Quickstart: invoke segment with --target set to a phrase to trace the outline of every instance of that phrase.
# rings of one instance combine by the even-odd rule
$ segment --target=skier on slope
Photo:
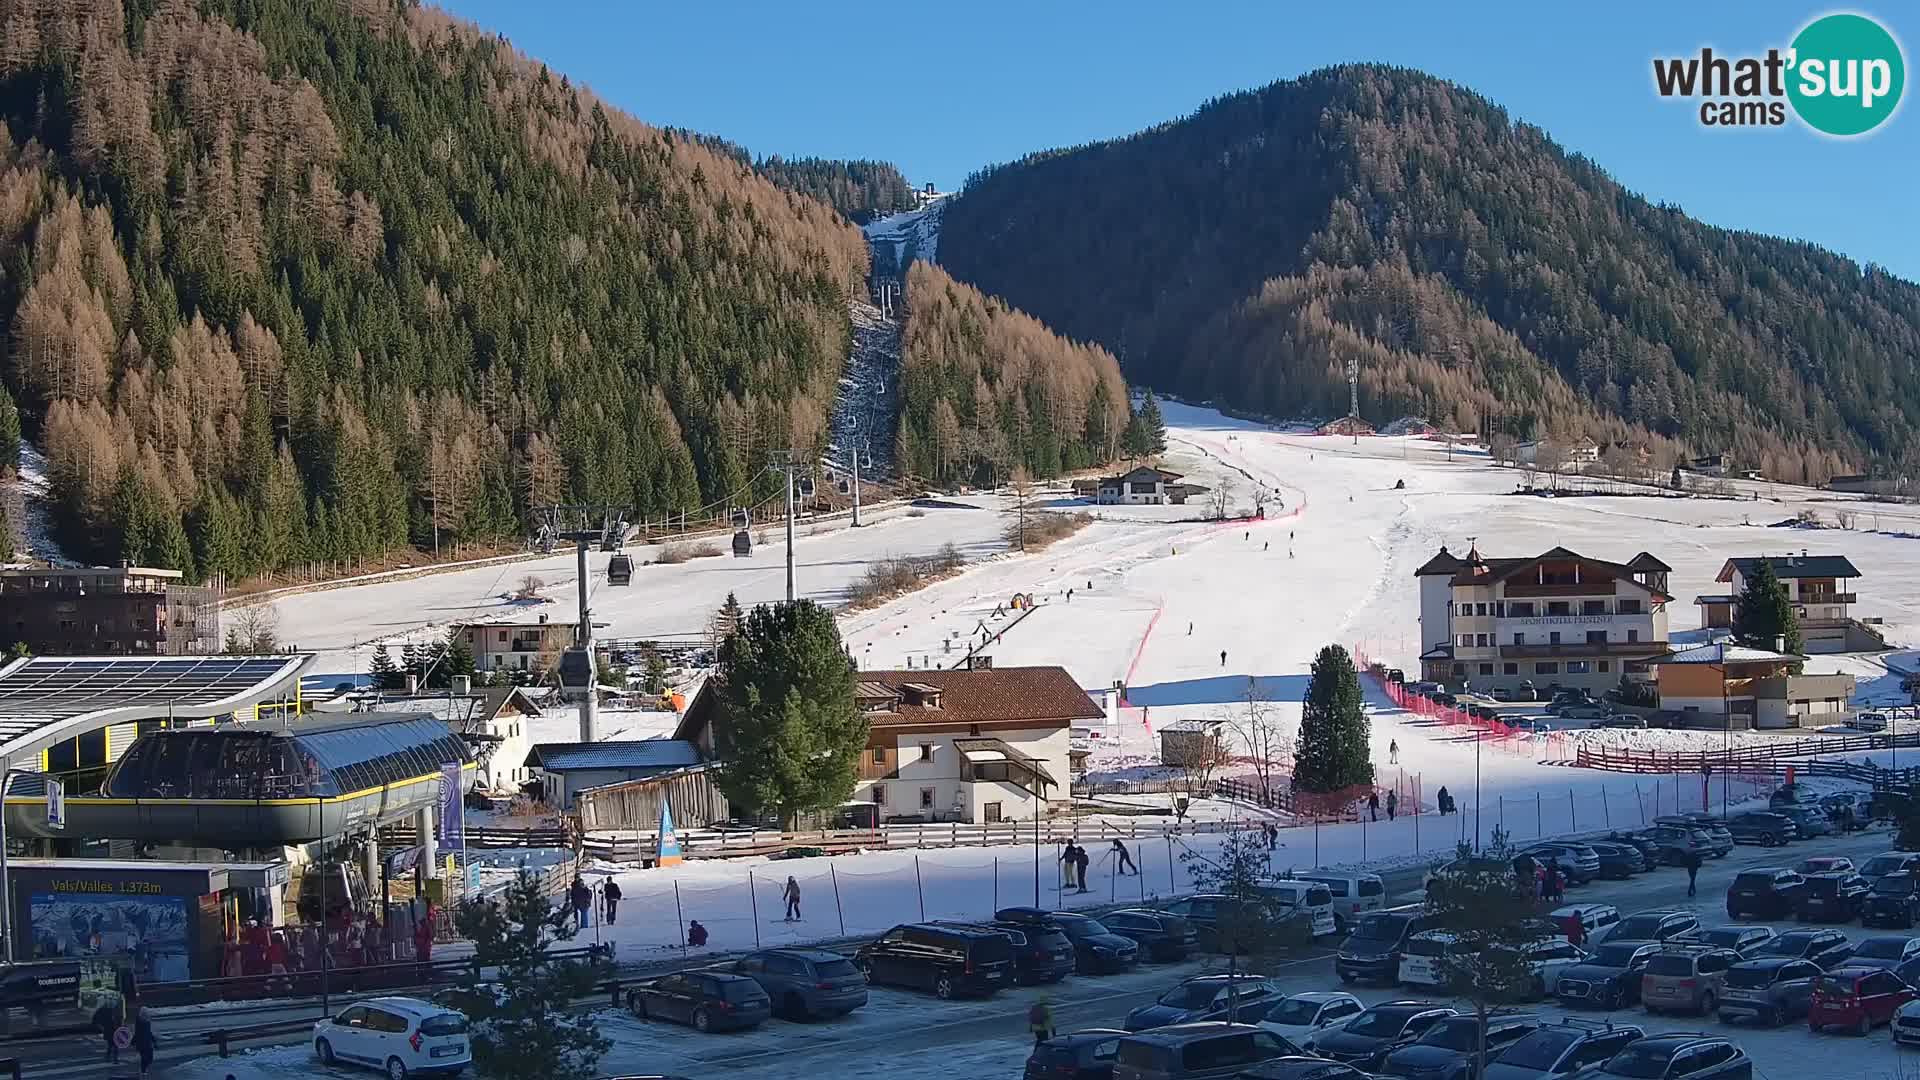
[[[1221,665],[1225,667],[1227,659],[1227,654],[1226,650],[1222,650],[1220,654],[1221,660]]]

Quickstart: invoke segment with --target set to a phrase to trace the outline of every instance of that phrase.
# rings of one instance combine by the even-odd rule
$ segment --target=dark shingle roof
[[[1642,551],[1629,563],[1624,564],[1585,556],[1562,546],[1556,546],[1541,554],[1530,557],[1484,559],[1485,573],[1475,573],[1473,564],[1464,563],[1453,579],[1456,585],[1489,585],[1503,580],[1524,569],[1544,560],[1574,560],[1608,569],[1619,579],[1638,585],[1657,595],[1666,595],[1634,579],[1636,574],[1671,569],[1648,553]]]
[[[1466,565],[1462,560],[1455,556],[1443,545],[1437,554],[1416,569],[1415,576],[1424,576],[1440,574],[1453,574]]]
[[[1716,581],[1732,581],[1732,571],[1737,570],[1743,578],[1752,576],[1763,561],[1771,564],[1776,577],[1783,579],[1810,577],[1821,578],[1825,577],[1848,578],[1862,576],[1849,559],[1840,555],[1822,555],[1818,556],[1796,555],[1792,556],[1729,559]]]
[[[564,771],[578,769],[674,769],[699,764],[701,760],[699,750],[685,739],[651,739],[590,743],[544,743],[533,747],[524,764],[550,771]]]
[[[867,701],[879,700],[882,688],[892,698],[903,697],[899,689],[909,683],[935,687],[940,693],[939,709],[901,704],[885,712],[868,712],[864,714],[873,725],[898,725],[950,726],[1019,721],[1069,722],[1104,718],[1104,713],[1063,667],[1055,666],[945,670],[931,669],[859,671],[855,697]],[[719,687],[713,678],[704,683],[673,734],[676,739],[698,740],[717,712]]]

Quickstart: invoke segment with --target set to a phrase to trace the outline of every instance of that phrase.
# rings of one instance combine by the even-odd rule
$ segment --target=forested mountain
[[[1661,452],[1724,452],[1778,477],[1819,479],[1834,471],[1920,453],[1920,287],[1808,244],[1711,227],[1625,190],[1600,169],[1473,93],[1413,71],[1350,65],[1214,100],[1186,118],[1122,139],[1042,154],[977,174],[945,210],[939,260],[955,275],[1026,310],[1067,336],[1106,344],[1135,381],[1280,416],[1344,413],[1346,361],[1358,358],[1364,413],[1382,420],[1410,414],[1523,437],[1639,432]]]
[[[953,279],[935,265],[917,261],[908,268],[904,293],[906,308],[900,381],[901,417],[894,455],[900,470],[937,481],[1004,482],[1018,465],[1042,477],[1106,462],[1117,456],[1129,415],[1127,390],[1114,359],[1105,349],[1067,341],[1030,316]]]
[[[848,343],[847,299],[862,287],[868,258],[860,233],[821,204],[785,191],[726,154],[634,121],[472,27],[398,0],[0,0],[0,314],[10,331],[0,359],[5,386],[48,457],[68,546],[79,555],[240,575],[521,533],[527,504],[558,500],[633,503],[655,514],[726,500],[751,479],[772,446],[818,449]]]
[[[863,224],[873,218],[913,208],[915,203],[912,187],[892,163],[867,160],[832,160],[812,158],[789,160],[776,156],[758,161],[756,169],[780,186],[826,203],[857,223]]]

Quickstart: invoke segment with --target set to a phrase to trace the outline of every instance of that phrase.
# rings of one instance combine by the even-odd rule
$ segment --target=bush
[[[691,543],[690,541],[668,545],[661,550],[657,560],[659,564],[674,565],[684,563],[697,558],[717,557],[723,553],[717,544],[711,542]]]
[[[1030,512],[1025,515],[1023,540],[1023,523],[1017,515],[1007,526],[1003,534],[1009,546],[1029,551],[1040,549],[1073,534],[1090,524],[1094,519],[1087,513]]]
[[[964,560],[955,545],[948,543],[931,556],[884,559],[870,565],[864,575],[849,588],[849,606],[856,609],[873,606],[952,574],[964,565]]]

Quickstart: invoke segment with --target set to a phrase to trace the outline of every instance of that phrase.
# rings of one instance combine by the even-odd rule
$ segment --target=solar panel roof
[[[101,713],[102,724],[178,716],[209,715],[242,707],[291,688],[291,680],[313,660],[311,654],[262,657],[230,656],[167,657],[34,657],[0,668],[0,747],[51,726]]]

